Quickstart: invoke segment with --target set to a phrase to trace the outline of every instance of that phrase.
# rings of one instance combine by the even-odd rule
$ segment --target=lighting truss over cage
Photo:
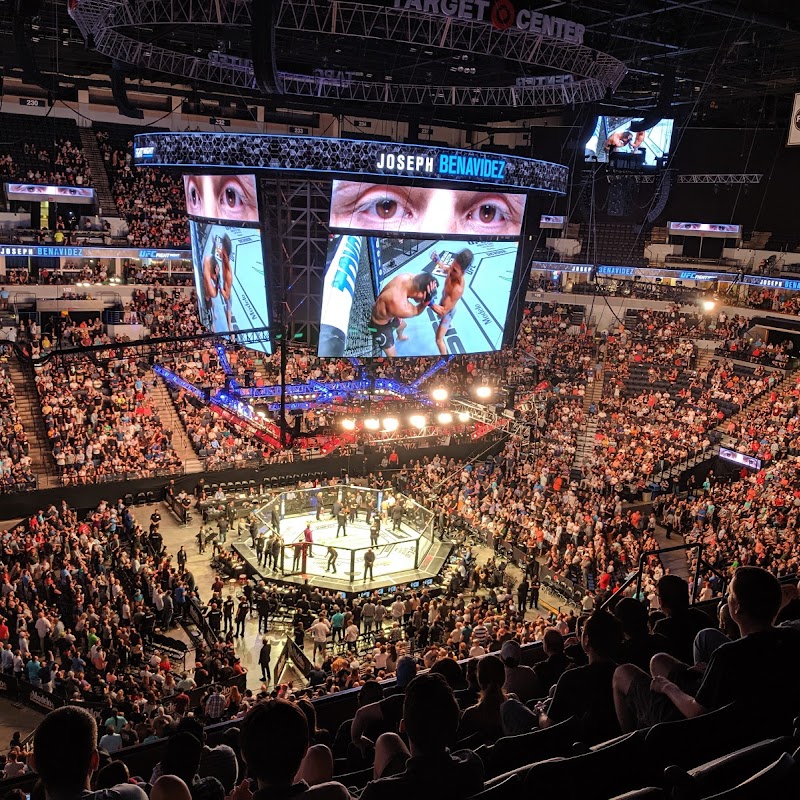
[[[547,85],[481,86],[425,85],[387,81],[365,81],[349,75],[343,80],[278,71],[277,84],[283,94],[331,100],[416,105],[511,107],[549,107],[598,101],[617,88],[627,71],[622,61],[592,48],[516,28],[500,31],[485,22],[447,17],[344,0],[274,0],[280,2],[275,30],[301,38],[326,36],[378,41],[490,57],[515,65],[521,77],[541,69],[572,76],[572,81]],[[186,54],[135,39],[129,32],[158,26],[249,28],[251,3],[259,0],[79,0],[69,11],[87,41],[91,36],[96,50],[109,58],[189,80],[254,90],[256,86],[251,59],[212,52],[206,55]]]

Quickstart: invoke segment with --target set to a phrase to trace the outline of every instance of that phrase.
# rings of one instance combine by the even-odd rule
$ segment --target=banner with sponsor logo
[[[94,247],[74,246],[1,244],[0,249],[0,256],[16,256],[42,258],[117,258],[163,260],[191,260],[191,251],[185,250],[165,250],[130,248],[108,247],[98,246]]]

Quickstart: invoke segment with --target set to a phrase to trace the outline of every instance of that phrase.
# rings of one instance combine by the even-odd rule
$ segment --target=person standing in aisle
[[[233,616],[235,605],[233,598],[229,595],[223,603],[223,634],[233,630]]]
[[[271,655],[271,645],[268,639],[265,636],[262,640],[262,645],[259,654],[259,664],[262,673],[261,678],[262,682],[267,683],[271,681],[271,669],[270,665]]]
[[[530,587],[527,576],[523,575],[523,578],[518,587],[517,593],[518,597],[518,608],[520,613],[524,615],[527,609],[527,604]]]
[[[243,637],[245,632],[245,622],[246,622],[249,610],[249,604],[246,598],[243,596],[240,600],[236,614],[236,630],[235,637]]]
[[[530,592],[531,606],[538,610],[539,606],[539,597],[541,584],[538,575],[534,575],[531,580],[530,585]]]

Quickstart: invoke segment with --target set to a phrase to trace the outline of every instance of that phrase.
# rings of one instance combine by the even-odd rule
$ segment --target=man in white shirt
[[[52,629],[52,625],[45,615],[43,611],[40,610],[35,626],[39,639],[40,647],[40,651],[42,654],[46,654],[46,640],[48,635]]]
[[[309,629],[312,635],[314,643],[312,659],[313,661],[316,657],[318,651],[324,660],[326,656],[326,648],[327,638],[330,633],[330,624],[327,619],[320,617]]]
[[[392,622],[399,624],[402,619],[404,614],[405,606],[403,602],[398,595],[392,605],[390,610]]]
[[[358,639],[359,633],[358,627],[352,621],[345,631],[344,638],[347,645],[348,649],[355,653],[356,650],[356,644]]]
[[[101,737],[99,744],[100,748],[111,754],[115,753],[122,748],[122,736],[116,732],[113,727],[109,726],[106,729],[106,734]]]

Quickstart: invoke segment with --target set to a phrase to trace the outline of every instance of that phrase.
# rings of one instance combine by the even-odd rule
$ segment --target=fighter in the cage
[[[213,301],[219,295],[222,300],[225,311],[228,331],[232,329],[232,309],[231,302],[232,294],[233,272],[230,261],[232,250],[232,245],[230,237],[226,234],[222,236],[215,236],[211,252],[203,261],[203,290],[207,309],[213,321]]]
[[[462,296],[465,288],[465,276],[474,258],[472,251],[468,249],[464,249],[455,256],[450,264],[444,264],[434,251],[432,258],[440,269],[447,273],[440,303],[431,302],[431,308],[441,319],[436,332],[436,343],[441,355],[447,355],[447,345],[445,341],[445,336],[452,323],[453,318],[456,312],[456,307]]]
[[[386,356],[396,356],[395,340],[404,341],[408,338],[402,334],[406,327],[405,319],[420,316],[432,299],[438,286],[438,281],[425,273],[414,274],[404,273],[390,280],[382,290],[373,307],[369,329],[374,342],[383,350]]]
[[[634,133],[629,130],[612,133],[608,138],[604,145],[604,151],[609,152],[629,146],[630,146],[633,153],[638,151],[644,140],[646,132],[642,131]]]

